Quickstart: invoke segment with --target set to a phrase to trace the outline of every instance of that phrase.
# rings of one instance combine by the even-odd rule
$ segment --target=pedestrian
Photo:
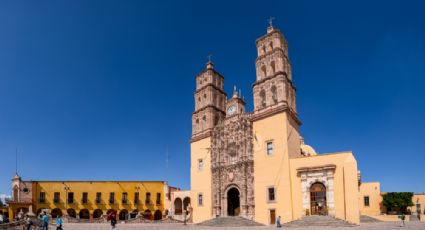
[[[116,213],[113,211],[112,211],[108,214],[107,219],[108,220],[109,220],[111,224],[111,229],[115,229],[116,221]]]
[[[281,216],[278,216],[276,223],[277,228],[281,228]]]
[[[58,215],[56,221],[56,230],[63,230],[62,227],[62,220],[61,215]]]
[[[0,224],[3,224],[4,220],[3,215],[4,214],[0,213]]]
[[[405,216],[403,212],[399,217],[400,219],[400,227],[404,227],[405,225]]]
[[[47,213],[44,211],[42,218],[42,230],[48,230],[49,221]]]
[[[33,223],[31,219],[27,213],[25,216],[25,220],[26,230],[30,230],[33,225]]]

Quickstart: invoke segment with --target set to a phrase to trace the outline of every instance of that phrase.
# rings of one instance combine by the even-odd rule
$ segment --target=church
[[[274,224],[279,215],[283,222],[293,221],[307,215],[328,215],[355,224],[360,224],[359,195],[360,177],[356,160],[351,151],[318,154],[311,146],[305,144],[300,132],[300,121],[296,105],[296,88],[294,84],[288,52],[288,44],[282,33],[271,25],[267,29],[267,33],[256,40],[257,56],[255,63],[256,67],[256,79],[252,86],[254,111],[245,111],[245,102],[235,88],[229,100],[224,90],[224,76],[217,71],[211,61],[207,63],[206,68],[196,76],[196,88],[194,93],[195,107],[192,116],[191,157],[191,204],[193,223],[199,223],[216,217],[239,216],[264,224]]]

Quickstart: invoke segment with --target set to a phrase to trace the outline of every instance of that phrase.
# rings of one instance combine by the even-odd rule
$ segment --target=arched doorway
[[[174,202],[174,214],[177,215],[181,215],[182,213],[182,200],[180,198],[176,198]]]
[[[144,211],[143,216],[145,219],[150,219],[148,220],[152,219],[152,215],[151,211],[147,209],[147,210]]]
[[[234,187],[230,189],[229,189],[227,193],[227,208],[228,216],[238,216],[240,211],[240,200],[239,196],[240,194],[238,189]]]
[[[311,185],[310,190],[310,199],[311,211],[311,215],[327,215],[326,208],[326,187],[321,183],[318,182]]]
[[[68,209],[67,212],[68,216],[75,218],[76,218],[76,213],[74,209]]]
[[[130,218],[136,218],[139,212],[139,210],[138,209],[134,209],[130,214]]]
[[[126,220],[128,215],[128,211],[125,209],[124,209],[120,211],[119,216],[119,220]]]
[[[56,208],[52,210],[51,213],[51,217],[53,218],[57,218],[58,216],[62,216],[62,211],[58,208]]]
[[[103,213],[104,212],[100,209],[95,209],[97,210],[94,210],[93,214],[93,218],[98,218],[102,217]]]
[[[189,211],[188,208],[188,207],[190,203],[190,198],[189,197],[185,197],[183,201],[183,210]]]
[[[162,212],[160,210],[156,210],[154,213],[154,220],[161,220],[162,218]]]
[[[82,209],[81,211],[80,209],[79,215],[80,219],[90,219],[90,214],[88,209]]]

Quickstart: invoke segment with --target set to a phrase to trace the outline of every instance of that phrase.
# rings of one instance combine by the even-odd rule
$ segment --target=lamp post
[[[65,183],[63,183],[65,187],[64,186],[65,193],[66,191],[65,204],[65,208],[67,212],[68,197],[68,192],[70,189],[69,185],[68,187]]]

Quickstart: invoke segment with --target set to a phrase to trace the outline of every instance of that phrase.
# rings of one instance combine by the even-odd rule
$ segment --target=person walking
[[[42,230],[48,230],[49,220],[48,216],[46,212],[44,212],[42,218]]]
[[[110,221],[111,225],[111,229],[115,229],[116,223],[116,214],[113,210],[112,212],[108,214],[107,219]]]
[[[61,215],[59,215],[57,216],[56,225],[56,230],[63,230],[62,227],[62,220]]]
[[[278,216],[276,223],[276,227],[279,228],[281,228],[281,216]]]
[[[399,217],[400,219],[400,227],[405,227],[405,216],[403,212]]]
[[[28,216],[30,215],[25,215],[25,220],[26,230],[30,230],[33,225],[33,223],[30,217]]]

